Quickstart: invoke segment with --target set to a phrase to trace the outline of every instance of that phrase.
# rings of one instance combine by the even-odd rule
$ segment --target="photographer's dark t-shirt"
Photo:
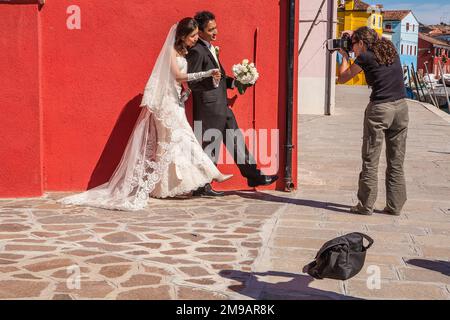
[[[355,61],[355,63],[363,69],[368,85],[372,87],[372,93],[370,97],[370,102],[382,103],[395,101],[406,97],[406,91],[403,76],[403,70],[398,56],[395,60],[394,63],[388,66],[378,64],[375,56],[373,52],[369,50],[359,55]]]

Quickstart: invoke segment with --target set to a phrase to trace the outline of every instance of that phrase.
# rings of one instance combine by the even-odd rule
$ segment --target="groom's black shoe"
[[[204,196],[211,197],[224,196],[224,192],[217,191],[213,190],[210,184],[209,183],[205,185],[205,186],[198,189],[193,192],[193,196]]]
[[[276,175],[261,175],[256,178],[252,179],[248,179],[248,185],[249,187],[253,187],[269,185],[275,182],[279,177]]]

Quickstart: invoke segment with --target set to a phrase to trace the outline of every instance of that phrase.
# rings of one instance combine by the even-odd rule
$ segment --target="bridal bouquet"
[[[242,63],[234,65],[232,68],[233,73],[236,79],[235,83],[238,90],[241,95],[245,92],[247,88],[253,86],[256,82],[259,77],[259,74],[254,64],[255,63],[249,63],[249,59],[243,59]]]

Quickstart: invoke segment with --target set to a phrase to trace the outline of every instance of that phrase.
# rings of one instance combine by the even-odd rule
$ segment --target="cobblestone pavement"
[[[330,117],[300,116],[300,133],[299,189],[296,193],[270,192],[229,192],[224,198],[208,199],[193,198],[164,200],[153,199],[147,210],[129,213],[57,204],[54,200],[66,194],[51,193],[39,199],[0,199],[0,299],[300,299],[352,299],[356,298],[421,299],[450,299],[450,124],[417,103],[411,103],[410,114],[411,119],[406,164],[409,198],[402,215],[397,217],[378,214],[368,217],[348,214],[348,209],[355,201],[364,106],[370,92],[364,88],[338,87],[336,115]],[[315,280],[301,272],[303,265],[312,260],[316,252],[327,239],[352,231],[362,231],[375,238],[375,244],[369,251],[364,270],[350,281]],[[367,284],[368,271],[380,271],[381,289],[369,290]],[[378,208],[383,208],[383,182],[381,178]],[[380,167],[380,179],[385,165],[383,160]]]
[[[147,210],[135,212],[124,212],[60,205],[53,200],[63,194],[49,194],[46,198],[5,201],[1,201],[0,224],[0,298],[22,298],[29,297],[62,299],[81,298],[134,299],[224,299],[247,298],[237,294],[243,282],[227,277],[227,270],[237,270],[250,273],[263,241],[259,233],[265,221],[282,207],[282,203],[268,203],[253,197],[254,193],[236,192],[217,199],[198,198],[170,200],[154,200]],[[81,280],[77,286],[77,274]]]

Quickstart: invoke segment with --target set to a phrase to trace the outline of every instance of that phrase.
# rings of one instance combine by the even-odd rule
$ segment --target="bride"
[[[172,197],[187,193],[213,181],[221,182],[229,179],[233,175],[224,175],[219,171],[211,160],[204,152],[187,120],[184,107],[189,90],[182,92],[182,83],[209,77],[215,84],[220,78],[220,71],[216,69],[195,73],[187,73],[187,62],[185,58],[189,48],[195,45],[198,39],[198,25],[193,18],[185,18],[171,28],[146,86],[141,104],[142,109],[120,162],[109,181],[102,185],[84,192],[59,199],[58,202],[66,204],[85,205],[108,209],[132,211],[142,209],[147,206],[150,197],[161,198]]]

